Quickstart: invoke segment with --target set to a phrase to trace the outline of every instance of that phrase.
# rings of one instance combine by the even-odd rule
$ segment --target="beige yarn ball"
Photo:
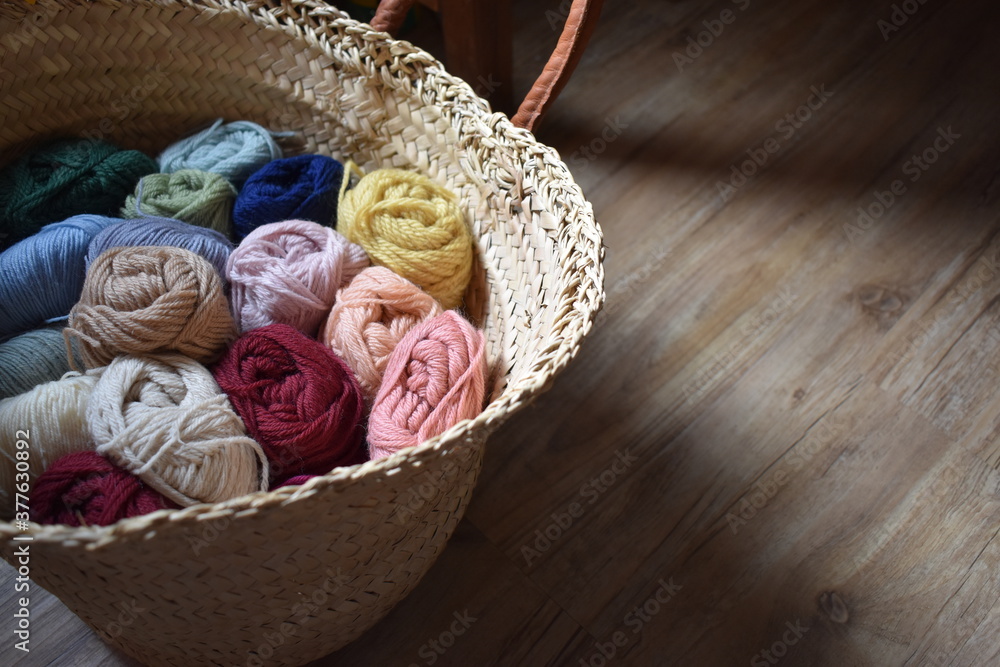
[[[91,395],[87,416],[97,451],[117,465],[141,478],[146,484],[182,506],[223,501],[268,488],[268,462],[261,447],[246,434],[245,427],[207,368],[189,358],[176,354],[118,357],[108,365]]]

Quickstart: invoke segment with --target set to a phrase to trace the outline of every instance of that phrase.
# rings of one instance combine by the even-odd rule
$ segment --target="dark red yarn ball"
[[[94,525],[110,525],[124,518],[143,515],[162,509],[175,509],[180,507],[142,482],[139,478],[116,466],[95,452],[86,451],[68,454],[58,459],[38,477],[31,490],[29,509],[31,519],[39,524]]]
[[[212,371],[216,380],[245,424],[248,432],[262,447],[270,462],[272,482],[303,474],[323,475],[336,467],[363,463],[367,458],[363,442],[364,401],[360,387],[346,363],[321,343],[285,324],[273,324],[246,332],[236,340]]]
[[[273,483],[269,490],[274,490],[281,487],[302,485],[317,476],[314,475],[298,475]]]

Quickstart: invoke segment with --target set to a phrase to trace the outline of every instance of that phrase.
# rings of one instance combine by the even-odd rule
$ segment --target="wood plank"
[[[575,75],[539,133],[562,153],[591,200],[606,231],[609,302],[577,360],[541,399],[501,428],[490,441],[479,487],[456,537],[413,594],[358,642],[314,664],[550,665],[610,664],[985,665],[1000,662],[1000,391],[1000,205],[1000,126],[999,6],[983,0],[924,3],[892,30],[893,2],[666,2],[607,2],[601,25]],[[36,599],[39,627],[46,628],[36,664],[125,664],[50,595]],[[514,4],[514,91],[526,90],[552,47],[559,1]],[[477,619],[442,655],[429,646],[466,610]],[[730,192],[718,186],[763,148],[768,158]],[[682,68],[674,57],[713,25],[719,32]],[[950,134],[957,136],[926,170],[913,171],[914,159]],[[12,571],[0,566],[0,616],[13,610]],[[873,209],[898,180],[901,184],[882,214],[860,223],[857,208]],[[0,664],[20,658],[0,645]]]
[[[463,521],[444,554],[417,589],[381,623],[350,646],[313,664],[367,664],[391,645],[393,653],[376,661],[391,664],[490,664],[502,655],[509,664],[537,665],[562,663],[575,648],[590,641],[589,636],[571,616],[548,598],[467,521]]]

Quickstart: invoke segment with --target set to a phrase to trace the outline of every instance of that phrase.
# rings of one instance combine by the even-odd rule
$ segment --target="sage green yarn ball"
[[[231,238],[232,211],[237,191],[229,181],[220,175],[200,170],[182,170],[167,174],[161,173],[148,175],[140,180],[133,194],[127,198],[121,213],[124,218],[135,218],[151,216],[169,218],[215,230]]]

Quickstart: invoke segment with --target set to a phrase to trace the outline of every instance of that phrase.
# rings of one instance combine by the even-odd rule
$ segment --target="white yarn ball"
[[[33,484],[39,475],[57,459],[67,454],[94,449],[94,444],[86,424],[86,414],[89,398],[104,368],[97,368],[84,374],[69,372],[60,379],[39,385],[25,393],[0,401],[0,518],[8,520],[14,517],[18,440],[27,441],[29,483]]]
[[[262,448],[246,434],[245,426],[208,370],[198,362],[178,354],[116,357],[106,368],[91,396],[87,416],[97,451],[122,468],[140,477],[146,484],[182,506],[223,501],[268,488],[268,462]]]

